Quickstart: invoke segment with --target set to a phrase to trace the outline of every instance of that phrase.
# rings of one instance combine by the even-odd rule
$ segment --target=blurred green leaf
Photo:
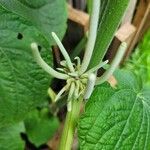
[[[21,137],[20,133],[25,131],[24,126],[24,124],[23,123],[19,123],[19,124],[9,126],[0,128],[0,150],[23,150],[25,148],[25,144],[21,138]]]
[[[143,82],[146,84],[150,85],[150,31],[148,31],[145,35],[142,41],[140,42],[135,50],[125,64],[125,68],[132,71],[138,75],[139,76],[141,76]]]
[[[138,91],[142,89],[143,85],[142,80],[141,82],[141,77],[138,77],[134,72],[124,69],[117,69],[114,73],[115,78],[117,81],[117,88],[122,89],[133,89],[133,90],[138,92]]]
[[[55,117],[50,116],[47,108],[43,108],[43,109],[39,111],[37,110],[32,111],[27,117],[24,122],[25,124],[26,133],[30,141],[38,147],[43,144],[47,143],[54,134],[58,128],[59,126],[59,122],[57,118]]]

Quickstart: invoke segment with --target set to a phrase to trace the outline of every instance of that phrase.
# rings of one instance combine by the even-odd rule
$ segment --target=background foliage
[[[143,82],[149,85],[150,85],[150,31],[148,31],[144,36],[143,40],[140,42],[132,55],[125,65],[126,68],[133,71],[134,72],[138,75],[142,77]]]

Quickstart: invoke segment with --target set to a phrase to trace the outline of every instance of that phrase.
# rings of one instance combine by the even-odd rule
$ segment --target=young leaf
[[[24,132],[25,128],[24,130],[24,126],[23,123],[18,123],[20,124],[13,125],[6,127],[4,127],[0,128],[0,149],[3,150],[10,150],[8,149],[15,150],[23,150],[25,146],[25,144],[21,138],[21,137],[20,133],[23,132]]]
[[[50,117],[46,108],[45,108],[40,111],[36,110],[32,111],[27,117],[24,122],[25,124],[26,133],[30,141],[38,147],[43,144],[47,143],[54,134],[58,128],[59,124],[59,122],[57,118],[51,116]]]
[[[39,1],[19,1],[13,0],[7,1],[0,0],[0,19],[1,17],[0,26],[0,89],[0,126],[2,126],[12,122],[23,120],[26,114],[33,109],[46,100],[47,94],[47,90],[49,86],[52,77],[45,73],[38,65],[34,60],[30,47],[31,43],[34,42],[38,43],[40,52],[42,56],[48,64],[52,64],[52,55],[50,50],[50,46],[52,42],[49,37],[51,32],[58,29],[58,35],[61,36],[65,31],[64,25],[66,21],[66,17],[64,1],[55,1],[49,0]],[[58,9],[56,14],[55,12],[56,8]],[[57,15],[61,16],[63,17],[57,17]],[[26,9],[29,9],[28,13]],[[58,25],[61,24],[61,27]]]
[[[149,112],[150,106],[150,96],[149,98],[150,92],[144,89],[138,90],[135,86],[134,90],[130,83],[127,88],[112,89],[110,86],[103,85],[101,86],[97,86],[85,108],[85,112],[80,119],[78,130],[79,139],[80,143],[80,148],[84,150],[85,149],[111,149],[115,150],[120,149],[131,149],[135,150],[140,149],[150,149],[150,142],[149,144],[150,136],[150,131],[149,133],[150,125],[149,127],[150,121],[150,110]],[[134,78],[132,75],[129,79]],[[133,82],[136,79],[132,79]]]
[[[99,25],[98,30],[97,36],[97,40],[95,46],[92,58],[90,64],[89,68],[91,68],[95,66],[100,62],[101,62],[105,54],[117,28],[125,11],[128,4],[129,0],[101,0],[102,6],[101,4],[101,9]]]

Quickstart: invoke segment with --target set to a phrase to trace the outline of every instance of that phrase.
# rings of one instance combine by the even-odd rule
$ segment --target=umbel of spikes
[[[122,43],[119,48],[117,53],[116,56],[112,62],[109,69],[100,77],[97,77],[97,70],[102,67],[108,63],[108,60],[101,62],[96,66],[93,68],[89,70],[87,70],[88,66],[90,62],[95,44],[96,39],[97,31],[99,16],[100,1],[98,0],[93,0],[93,5],[91,17],[90,24],[89,36],[85,52],[82,62],[81,64],[81,61],[79,57],[75,57],[74,59],[76,63],[72,62],[70,57],[63,45],[57,36],[54,32],[52,32],[52,36],[57,44],[64,58],[64,60],[60,62],[61,67],[56,70],[55,70],[50,66],[42,59],[38,49],[38,47],[37,43],[31,43],[31,46],[32,52],[36,62],[38,63],[40,67],[52,76],[58,79],[65,80],[66,80],[66,84],[59,92],[55,97],[55,102],[58,101],[65,92],[68,93],[67,103],[67,107],[68,111],[71,111],[72,105],[72,100],[77,100],[81,95],[84,99],[88,99],[91,95],[93,91],[95,85],[101,84],[107,80],[109,79],[109,78],[113,73],[120,62],[124,54],[127,47],[127,43]]]

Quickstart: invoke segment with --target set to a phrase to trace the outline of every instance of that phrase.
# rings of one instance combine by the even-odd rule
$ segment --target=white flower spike
[[[99,19],[99,15],[101,2],[100,0],[93,0],[93,5],[91,17],[90,22],[89,36],[85,52],[81,67],[79,73],[82,74],[86,71],[89,65],[91,59],[95,44],[97,33]]]
[[[36,43],[32,43],[31,46],[31,50],[32,48],[33,55],[37,63],[48,73],[56,78],[66,80],[66,84],[67,83],[60,91],[56,96],[54,102],[55,102],[60,99],[63,94],[63,93],[68,92],[67,107],[68,111],[71,111],[72,103],[71,99],[72,100],[76,100],[81,96],[83,96],[84,99],[89,99],[94,89],[95,83],[96,81],[96,84],[100,84],[106,81],[114,71],[120,62],[124,54],[127,47],[127,45],[126,43],[122,43],[121,46],[120,46],[115,58],[113,61],[111,66],[109,70],[104,73],[104,75],[103,75],[96,80],[96,73],[98,69],[102,67],[108,63],[108,60],[105,61],[101,63],[95,67],[91,69],[80,74],[82,64],[79,63],[81,62],[79,57],[75,57],[75,60],[77,60],[77,63],[75,64],[72,63],[70,58],[68,54],[60,41],[54,32],[52,34],[55,39],[57,44],[58,44],[65,59],[66,60],[61,61],[61,66],[63,67],[56,69],[59,71],[56,71],[47,64],[41,57],[39,52],[38,47]]]
[[[40,67],[48,73],[56,78],[60,79],[64,79],[63,80],[68,78],[69,76],[65,74],[60,73],[56,71],[52,68],[42,59],[38,49],[38,45],[36,43],[32,43],[31,46],[32,52],[36,62],[37,62]]]
[[[99,10],[101,1],[99,0],[93,0],[93,6],[92,11],[90,24],[89,37],[84,57],[82,63],[82,65],[79,57],[75,57],[75,60],[77,60],[77,64],[72,63],[70,58],[62,43],[54,32],[52,32],[52,36],[60,49],[61,52],[64,57],[65,61],[61,61],[61,68],[57,68],[58,71],[56,71],[52,68],[42,59],[38,50],[38,47],[36,43],[32,43],[31,46],[31,50],[32,48],[33,55],[37,63],[48,73],[56,78],[66,80],[66,84],[55,97],[55,101],[59,100],[61,96],[64,92],[69,92],[68,97],[68,111],[71,111],[72,101],[71,103],[70,99],[77,99],[81,96],[85,97],[87,100],[91,94],[94,88],[96,77],[94,73],[92,72],[96,72],[99,68],[107,63],[107,61],[103,63],[101,63],[97,66],[88,71],[87,70],[88,66],[90,62],[94,47],[96,39],[98,25],[99,15]]]
[[[120,43],[122,44],[120,45],[116,55],[112,62],[111,66],[110,67],[101,77],[97,78],[96,85],[101,84],[108,80],[112,75],[113,73],[116,69],[120,63],[126,51],[127,47],[127,43],[123,42],[124,43]]]
[[[74,68],[72,64],[71,60],[68,54],[63,45],[57,36],[54,32],[52,32],[52,36],[56,42],[58,46],[59,47],[61,52],[64,57],[69,68],[71,72],[74,72]]]
[[[61,67],[56,69],[58,70],[57,71],[50,67],[41,57],[40,53],[38,49],[38,45],[36,43],[32,43],[31,46],[34,58],[41,68],[54,77],[59,79],[66,80],[66,84],[55,97],[54,102],[58,101],[65,92],[67,92],[68,93],[67,106],[68,111],[71,111],[72,107],[72,100],[78,100],[81,95],[84,99],[89,99],[94,89],[95,84],[100,84],[106,81],[112,74],[120,62],[124,54],[127,47],[127,43],[122,43],[112,63],[110,68],[100,77],[96,79],[96,74],[98,69],[102,67],[108,63],[108,60],[105,61],[92,68],[89,70],[87,70],[92,54],[93,51],[96,38],[97,27],[98,23],[98,14],[94,13],[99,11],[97,10],[93,10],[93,19],[94,24],[92,23],[91,23],[89,40],[87,46],[83,60],[81,65],[81,61],[79,57],[75,57],[76,63],[72,63],[70,58],[62,43],[54,32],[52,32],[52,36],[56,42],[65,60],[61,61],[60,63]],[[99,6],[100,8],[100,1],[98,0],[93,0],[93,8],[98,9]]]

